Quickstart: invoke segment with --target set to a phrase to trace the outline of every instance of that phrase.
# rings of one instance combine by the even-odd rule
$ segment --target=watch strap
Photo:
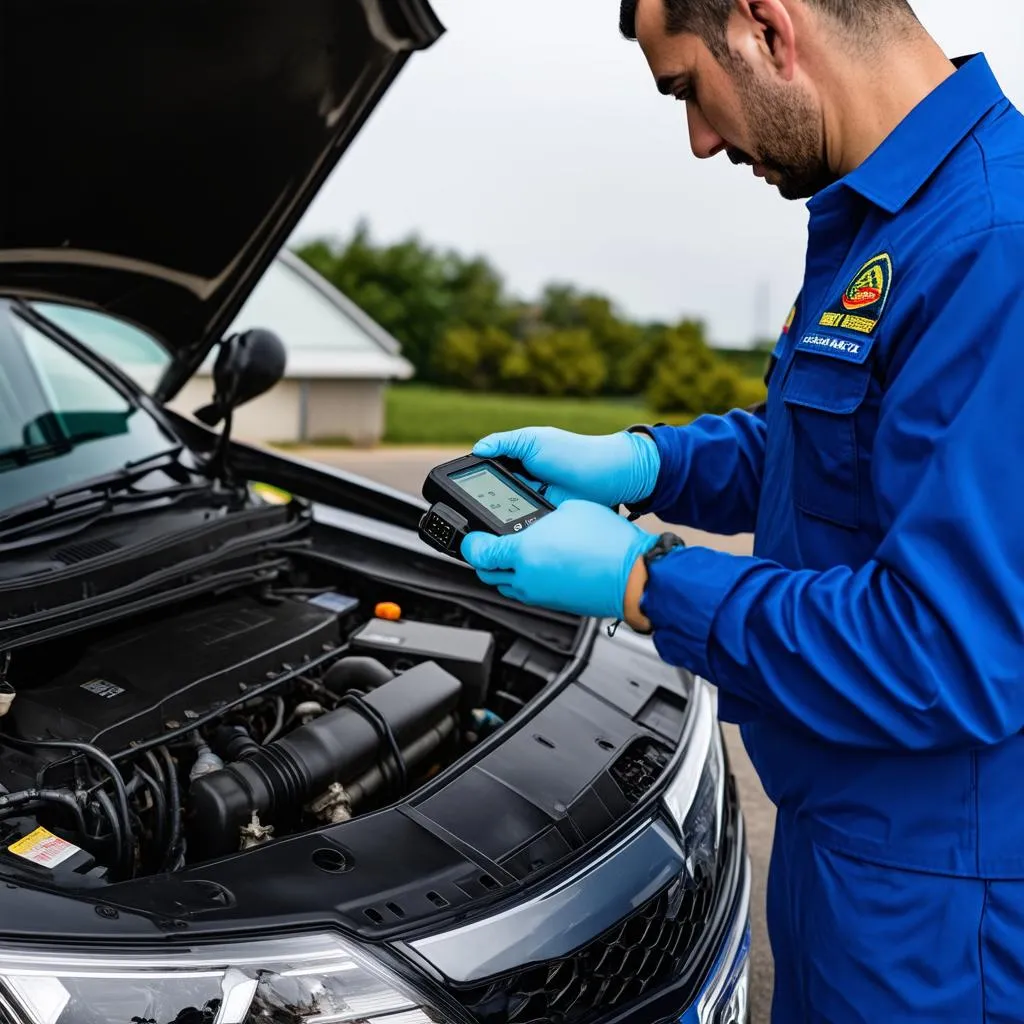
[[[647,582],[644,589],[645,594],[650,578],[651,567],[658,561],[674,551],[686,546],[682,538],[676,534],[669,532],[665,532],[660,535],[655,543],[641,557],[647,571]],[[623,620],[618,620],[608,626],[608,635],[612,638]],[[640,635],[649,635],[653,634],[653,628],[645,630],[633,629]],[[641,603],[644,598],[641,594]]]
[[[650,512],[651,499],[653,495],[640,501],[624,505],[628,512],[629,521],[633,521]],[[638,423],[626,428],[626,433],[642,433],[654,440],[654,428],[666,425],[661,423],[651,425]]]
[[[686,546],[682,538],[676,534],[669,532],[665,532],[660,535],[657,541],[643,556],[643,561],[648,574],[644,587],[644,591],[641,595],[640,604],[642,609],[644,597],[649,584],[653,565],[674,551]],[[652,635],[653,627],[646,630],[636,630],[642,635]]]

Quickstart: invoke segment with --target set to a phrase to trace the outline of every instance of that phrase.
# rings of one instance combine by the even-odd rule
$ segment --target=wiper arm
[[[42,521],[55,526],[69,519],[76,519],[85,513],[101,511],[125,500],[133,502],[201,488],[184,484],[174,488],[135,494],[118,494],[121,490],[129,488],[153,472],[172,467],[181,467],[180,456],[184,446],[175,448],[127,463],[118,470],[14,507],[0,515],[0,534],[7,534]]]
[[[0,557],[32,547],[64,540],[88,529],[101,520],[120,518],[142,512],[164,510],[178,506],[195,495],[209,493],[210,484],[187,485],[133,494],[120,494],[110,498],[97,498],[68,510],[8,528],[0,528]]]

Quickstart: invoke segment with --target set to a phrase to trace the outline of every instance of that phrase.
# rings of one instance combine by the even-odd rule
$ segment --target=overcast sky
[[[364,216],[380,241],[398,240],[414,230],[433,243],[488,256],[504,274],[512,291],[528,298],[549,280],[564,280],[611,295],[628,314],[641,318],[702,317],[718,343],[746,344],[756,332],[776,334],[800,286],[807,215],[803,202],[788,203],[745,168],[734,168],[724,156],[699,162],[690,154],[683,105],[657,95],[639,49],[617,35],[618,0],[432,0],[448,32],[430,51],[415,55],[305,217],[293,241],[321,234],[345,235]],[[919,0],[917,13],[950,55],[984,50],[1010,99],[1024,105],[1024,6],[1017,0]]]

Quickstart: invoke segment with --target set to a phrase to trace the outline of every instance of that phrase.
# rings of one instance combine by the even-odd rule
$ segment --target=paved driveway
[[[764,922],[765,882],[774,822],[774,810],[765,797],[735,728],[726,725],[725,733],[746,819],[753,872],[752,910],[753,933],[752,989],[751,994],[752,1024],[767,1024],[770,1005],[773,969]],[[385,448],[372,451],[344,449],[312,449],[290,453],[303,458],[321,461],[345,470],[363,475],[397,489],[418,494],[426,473],[435,465],[465,452],[447,449],[409,448]],[[744,554],[750,553],[750,537],[729,538],[713,536],[686,529],[677,529],[688,542]],[[640,522],[651,530],[657,523],[653,519]]]

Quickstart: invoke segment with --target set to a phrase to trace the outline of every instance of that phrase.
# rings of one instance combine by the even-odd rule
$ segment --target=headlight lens
[[[666,789],[663,799],[666,809],[679,831],[686,857],[686,866],[691,878],[697,880],[703,871],[711,870],[716,862],[722,834],[726,778],[721,732],[714,717],[708,684],[701,684],[694,697],[698,702],[695,719],[686,754],[674,778]]]
[[[134,1021],[143,1024],[385,1024],[427,1024],[437,1020],[398,979],[371,958],[334,935],[314,935],[193,948],[173,956],[106,956],[68,955],[0,949],[0,987],[4,1008],[16,1024],[108,1024]]]

